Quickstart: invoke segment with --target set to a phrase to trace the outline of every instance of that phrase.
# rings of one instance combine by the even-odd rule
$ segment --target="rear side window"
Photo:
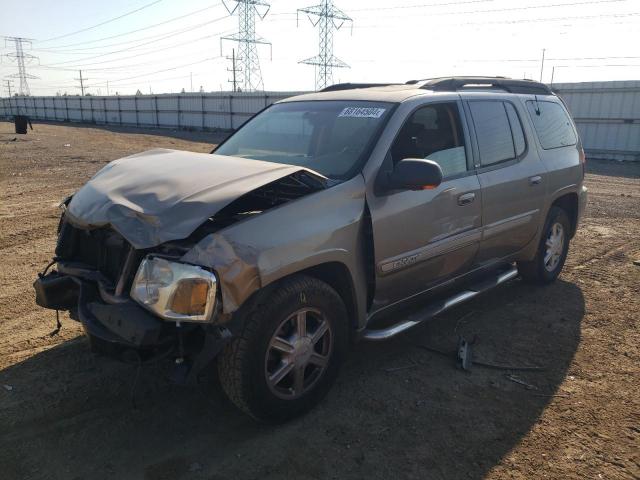
[[[471,101],[469,104],[475,128],[480,154],[480,162],[482,166],[486,166],[516,158],[516,156],[510,123],[504,103],[500,101]]]
[[[541,145],[543,149],[552,149],[577,144],[577,139],[571,121],[563,107],[558,103],[546,101],[527,101],[527,107]]]

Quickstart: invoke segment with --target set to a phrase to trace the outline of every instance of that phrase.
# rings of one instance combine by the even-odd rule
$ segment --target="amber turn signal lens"
[[[179,282],[176,288],[171,302],[170,309],[176,313],[186,315],[201,315],[205,313],[209,288],[207,281],[202,279],[184,279]]]

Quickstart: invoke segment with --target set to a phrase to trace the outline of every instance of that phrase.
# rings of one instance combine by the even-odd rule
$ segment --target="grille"
[[[86,230],[76,228],[67,222],[63,222],[56,247],[56,256],[62,260],[80,263],[87,267],[97,270],[114,285],[116,284],[127,256],[130,245],[121,235],[111,229],[105,228]]]

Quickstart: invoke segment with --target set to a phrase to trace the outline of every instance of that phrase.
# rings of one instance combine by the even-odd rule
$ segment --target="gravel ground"
[[[59,200],[74,191],[108,161],[157,146],[205,152],[221,139],[217,134],[39,124],[25,136],[14,136],[12,123],[0,122],[0,398],[0,479],[249,479],[268,478],[565,479],[640,479],[640,357],[639,353],[640,267],[632,263],[640,258],[640,165],[589,161],[590,206],[558,283],[536,289],[517,280],[444,315],[406,335],[383,344],[357,344],[328,397],[307,416],[277,427],[259,425],[241,415],[225,400],[213,378],[194,388],[178,387],[167,382],[163,365],[136,368],[92,355],[78,325],[62,314],[63,329],[54,336],[55,313],[35,306],[31,283],[53,254]],[[507,371],[475,367],[471,373],[457,370],[451,357],[418,347],[425,346],[453,353],[458,335],[477,339],[474,347],[477,360],[510,365],[539,365],[544,371]]]

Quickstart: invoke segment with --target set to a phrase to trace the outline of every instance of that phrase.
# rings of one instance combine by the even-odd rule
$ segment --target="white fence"
[[[640,161],[640,81],[610,81],[608,82],[593,82],[558,84],[554,84],[553,88],[566,102],[576,123],[588,157],[621,160]]]
[[[159,128],[171,128],[204,130],[221,129],[236,129],[253,115],[272,103],[299,93],[300,92],[267,92],[233,93],[196,93],[124,96],[84,96],[16,97],[0,99],[0,117],[11,117],[17,114],[26,115],[35,120],[94,123],[105,125],[120,125]]]
[[[35,120],[62,121],[161,128],[178,128],[204,130],[215,129],[236,129],[256,112],[277,101],[304,92],[267,92],[235,93],[223,93],[145,95],[131,96],[94,96],[16,97],[0,99],[0,117],[9,118],[16,114],[25,114]],[[556,84],[552,87],[566,102],[575,120],[586,150],[589,157],[622,160],[640,160],[640,81],[618,81],[614,82],[601,82]]]

